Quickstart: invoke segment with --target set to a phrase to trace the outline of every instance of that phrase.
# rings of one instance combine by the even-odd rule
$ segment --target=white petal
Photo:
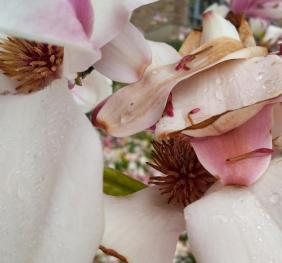
[[[95,68],[104,75],[114,80],[121,82],[128,83],[135,82],[141,78],[146,68],[151,62],[151,52],[148,45],[141,32],[131,24],[129,22],[124,28],[124,30],[112,41],[102,48],[102,59],[95,64]]]
[[[93,71],[92,73],[88,75],[85,79],[82,80],[82,86],[75,85],[71,90],[74,99],[79,106],[83,112],[87,113],[91,111],[95,106],[110,95],[112,94],[112,81],[96,71]]]
[[[232,23],[225,19],[220,15],[212,11],[209,11],[203,14],[203,32],[201,38],[201,44],[203,44],[218,38],[223,37],[227,37],[235,39],[240,41],[240,37],[235,27]]]
[[[181,58],[181,57],[177,51],[171,46],[165,43],[152,41],[147,41],[148,44],[151,49],[152,55],[152,62],[150,65],[147,70],[151,70],[153,68],[165,65],[172,64],[178,62]]]
[[[226,5],[220,5],[217,3],[215,3],[211,5],[203,12],[205,13],[209,11],[212,11],[223,17],[227,17],[226,16],[230,10]]]
[[[96,48],[100,48],[115,38],[124,28],[129,21],[130,13],[136,8],[142,5],[149,4],[158,0],[109,0],[105,1],[97,0],[91,0],[94,8],[95,20],[94,31],[91,38],[92,38],[93,44]]]
[[[91,262],[101,238],[103,229],[102,216],[102,152],[100,142],[97,134],[87,119],[77,108],[67,88],[67,83],[62,81],[54,81],[51,88],[26,96],[0,96],[0,105],[1,111],[0,122],[1,126],[0,135],[0,172],[1,176],[0,193],[0,233],[0,257],[2,263],[43,263],[66,262],[70,263]]]
[[[282,28],[277,26],[271,25],[267,28],[267,29],[265,34],[262,40],[262,43],[267,44],[265,45],[271,46],[278,42],[278,40],[282,38]]]
[[[265,20],[266,19],[256,18],[250,18],[249,21],[249,23],[254,35],[258,38],[261,38],[264,34],[266,30],[269,25],[269,21]]]
[[[155,263],[171,263],[173,259],[178,237],[185,227],[183,215],[181,207],[168,205],[155,187],[151,187],[127,197],[115,197],[105,196],[105,232],[102,244],[108,248],[112,248],[127,258],[129,262],[136,263],[152,262]]]
[[[262,179],[256,184],[249,188],[245,188],[225,187],[217,192],[210,194],[198,201],[186,207],[185,212],[188,233],[192,251],[199,262],[204,263],[247,263],[254,262],[258,263],[273,262],[282,262],[282,256],[281,252],[282,242],[282,226],[281,222],[282,214],[282,205],[280,191],[282,186],[281,173],[282,168],[281,159],[272,161],[272,165]]]

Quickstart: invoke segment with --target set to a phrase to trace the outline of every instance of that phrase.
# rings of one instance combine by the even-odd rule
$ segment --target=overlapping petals
[[[179,236],[185,228],[183,213],[181,207],[168,205],[164,197],[159,195],[159,193],[155,187],[150,187],[127,197],[116,197],[104,196],[105,202],[105,231],[102,243],[104,247],[114,250],[126,258],[128,262],[141,263],[145,262],[164,263],[171,263],[174,257],[177,241]]]
[[[282,89],[282,79],[281,71],[282,61],[280,57],[275,55],[268,55],[265,48],[255,46],[251,32],[246,21],[242,20],[237,32],[234,26],[220,16],[209,11],[204,14],[203,33],[192,33],[185,42],[180,54],[185,55],[180,62],[149,69],[142,80],[119,91],[109,98],[98,114],[96,121],[111,134],[115,136],[126,136],[156,125],[156,137],[162,140],[177,132],[181,132],[192,137],[201,137],[225,135],[220,137],[201,140],[195,142],[195,146],[201,144],[201,163],[215,176],[220,177],[221,181],[227,184],[233,184],[248,185],[256,181],[264,172],[269,164],[272,146],[269,131],[272,127],[271,121],[272,113],[272,105],[281,101]],[[245,176],[238,172],[238,168],[243,162],[250,168],[250,174]],[[166,116],[165,108],[170,94],[172,99],[170,101],[173,113]],[[225,162],[229,158],[236,156],[248,156],[248,160],[238,159],[232,164]],[[214,155],[210,155],[210,150],[215,147],[223,154],[217,154],[218,160],[213,159]],[[257,129],[257,136],[250,136],[246,133],[253,133],[254,127],[260,127],[262,122],[264,129]],[[216,142],[220,142],[228,144],[236,144],[235,148],[223,147]],[[256,124],[242,126],[238,131],[230,131],[248,122],[252,123],[256,119]],[[258,156],[247,153],[258,150],[265,153]],[[238,134],[243,137],[241,143],[237,143]],[[260,161],[261,165],[254,165],[256,159]]]
[[[282,257],[280,250],[282,243],[281,219],[282,213],[281,190],[282,185],[281,168],[281,158],[273,160],[268,170],[262,178],[254,185],[248,188],[226,187],[213,193],[208,194],[200,200],[186,207],[185,214],[190,245],[193,252],[197,260],[202,263],[235,262],[247,263],[252,262],[262,263],[267,262],[278,262],[282,261]]]

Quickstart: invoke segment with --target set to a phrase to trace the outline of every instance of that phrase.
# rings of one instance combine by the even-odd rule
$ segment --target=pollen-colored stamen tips
[[[198,160],[196,154],[191,146],[187,137],[183,135],[177,135],[177,136],[161,143],[154,141],[153,144],[154,149],[152,156],[153,163],[149,163],[150,166],[163,173],[163,176],[151,176],[149,183],[158,186],[161,194],[168,194],[168,204],[173,200],[186,206],[202,197],[207,190],[217,179],[214,177],[205,170]]]
[[[63,48],[51,45],[10,37],[6,37],[8,38],[0,41],[0,70],[9,77],[19,82],[19,84],[16,88],[18,93],[28,93],[39,90],[43,88],[60,75],[60,70],[63,60],[64,53]]]
[[[226,159],[226,162],[231,162],[229,163],[235,162],[246,159],[251,158],[259,157],[263,157],[269,155],[271,155],[273,152],[273,150],[268,148],[260,148],[253,151],[241,154],[241,155],[236,156]]]

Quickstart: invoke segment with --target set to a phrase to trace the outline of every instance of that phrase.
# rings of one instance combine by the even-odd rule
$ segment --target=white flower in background
[[[117,78],[126,82],[135,81],[142,76],[144,70],[151,60],[151,54],[143,37],[129,22],[130,12],[136,7],[155,1],[151,0],[122,1],[54,0],[44,1],[38,0],[12,1],[0,0],[0,71],[1,107],[0,156],[1,189],[0,194],[0,257],[2,263],[17,263],[92,262],[103,232],[102,183],[103,162],[100,141],[93,127],[75,103],[69,90],[78,74],[88,72],[88,76],[79,78],[83,86],[71,90],[81,99],[80,103],[86,111],[93,107],[100,99],[110,93],[109,85],[96,71],[90,70],[92,66],[112,79],[116,73]]]
[[[267,46],[270,47],[278,43],[282,38],[282,28],[274,25],[270,25],[267,29],[265,34],[262,39],[262,43]]]
[[[250,18],[249,21],[251,28],[253,32],[253,33],[257,39],[261,39],[264,35],[266,31],[269,26],[269,21],[265,20],[266,19],[256,18]]]

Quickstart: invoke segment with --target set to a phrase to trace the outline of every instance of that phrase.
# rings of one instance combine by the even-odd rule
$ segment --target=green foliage
[[[123,196],[128,195],[143,189],[147,187],[146,185],[130,177],[125,175],[121,172],[113,169],[111,168],[105,168],[104,171],[104,180],[103,189],[105,194],[116,196]]]

